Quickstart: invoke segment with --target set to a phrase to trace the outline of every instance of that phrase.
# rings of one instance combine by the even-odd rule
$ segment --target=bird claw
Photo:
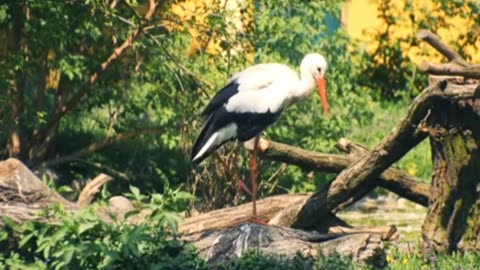
[[[268,223],[268,220],[263,220],[259,218],[257,217],[259,216],[253,216],[251,217],[250,217],[248,221],[252,223],[253,223],[261,225],[270,226]]]

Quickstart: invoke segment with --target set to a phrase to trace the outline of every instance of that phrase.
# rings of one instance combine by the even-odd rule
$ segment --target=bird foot
[[[264,219],[261,219],[257,216],[251,216],[248,220],[249,222],[262,225],[269,226],[271,226],[268,224],[268,220]]]

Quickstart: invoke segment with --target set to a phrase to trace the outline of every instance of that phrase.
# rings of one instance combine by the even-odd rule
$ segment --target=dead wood
[[[427,88],[415,99],[410,107],[407,115],[393,131],[376,147],[370,152],[351,164],[348,168],[342,171],[333,182],[315,193],[304,205],[294,221],[293,227],[298,228],[313,228],[317,224],[321,224],[325,217],[332,211],[338,211],[361,198],[376,186],[375,180],[390,166],[397,161],[427,136],[417,128],[426,115],[432,103],[437,100],[445,88],[447,84],[442,82],[431,86]]]
[[[340,140],[337,147],[345,151],[350,151],[351,156],[326,154],[310,151],[287,145],[271,141],[267,141],[262,139],[260,145],[261,156],[267,159],[272,160],[279,161],[299,166],[305,169],[332,172],[340,172],[346,168],[356,160],[369,152],[367,148],[358,144],[345,139]],[[383,187],[397,194],[421,205],[427,206],[430,195],[430,189],[429,185],[397,168],[389,168],[379,177],[375,178],[371,181],[371,185],[359,186],[357,192],[345,201],[343,205],[338,205],[342,208],[352,204],[367,194],[377,186]],[[301,210],[308,201],[299,201],[282,210],[270,220],[269,224],[289,227],[293,226],[297,220]],[[327,232],[329,227],[342,222],[333,214],[328,211],[323,212],[322,222],[319,222],[308,229],[317,229],[322,232]],[[315,194],[320,193],[326,194],[330,185],[328,184]],[[325,204],[324,200],[317,200],[318,207],[324,207],[320,204]]]
[[[371,227],[356,228],[346,227],[341,226],[331,227],[328,232],[330,234],[342,234],[363,233],[370,233],[379,234],[381,235],[381,239],[387,241],[398,239],[399,235],[397,228],[394,224],[389,226]]]
[[[445,56],[448,60],[457,64],[464,67],[469,66],[469,63],[464,60],[457,52],[453,50],[447,45],[437,36],[429,31],[424,29],[421,29],[417,35],[417,38],[426,42],[429,44],[440,53]]]
[[[480,79],[480,66],[474,66],[462,67],[457,65],[449,64],[436,64],[424,61],[419,67],[420,71],[434,75],[441,75],[458,76],[462,76],[468,78]]]
[[[430,186],[422,180],[408,174],[396,167],[393,166],[383,172],[380,178],[377,179],[377,185],[390,191],[413,202],[415,202],[423,206],[428,206],[428,202],[432,194]],[[336,145],[339,150],[349,153],[356,160],[369,153],[369,149],[362,145],[342,137]]]
[[[83,210],[82,206],[87,204],[95,193],[94,189],[99,187],[100,182],[102,185],[110,177],[106,175],[101,175],[91,182],[82,193],[79,201],[83,201],[82,205],[68,201],[59,194],[51,189],[45,184],[20,161],[11,157],[10,159],[0,162],[0,216],[8,216],[12,219],[19,222],[30,220],[47,221],[52,222],[55,220],[45,218],[39,213],[56,204],[61,204],[66,212],[74,213]],[[99,207],[97,214],[107,222],[112,221],[111,216],[113,214],[117,215],[121,219],[126,212],[125,203],[119,204],[120,199],[113,197],[109,205],[104,207]],[[137,218],[133,217],[128,221],[133,223],[140,222]]]
[[[292,257],[299,251],[303,254],[315,256],[321,253],[326,255],[334,253],[338,253],[347,256],[351,256],[354,261],[360,262],[375,266],[380,267],[385,265],[385,254],[383,250],[382,234],[378,233],[351,233],[329,234],[322,234],[315,232],[308,232],[276,226],[268,226],[246,223],[232,228],[220,230],[212,232],[206,232],[197,239],[193,240],[193,244],[199,249],[200,253],[209,263],[216,264],[241,256],[249,250],[258,250],[268,254],[282,254]]]
[[[450,60],[449,64],[438,65],[425,62],[421,70],[435,76],[448,76],[455,75],[465,77],[464,81],[448,78],[448,84],[444,95],[450,95],[448,100],[441,100],[432,106],[425,128],[428,132],[432,153],[434,167],[432,176],[432,191],[433,195],[422,229],[422,235],[425,246],[438,252],[451,252],[459,249],[466,250],[480,250],[480,226],[478,222],[478,218],[480,211],[480,196],[478,192],[480,169],[480,157],[479,153],[480,137],[480,103],[478,99],[480,95],[478,80],[472,80],[467,78],[480,78],[480,66],[471,64],[458,57],[452,49],[445,45],[440,51],[435,43],[442,43],[437,37],[435,42],[426,41]],[[422,35],[431,36],[434,35],[426,31]],[[430,82],[438,79],[430,75]]]
[[[336,173],[340,172],[349,166],[354,160],[359,158],[360,156],[369,152],[366,148],[350,141],[346,139],[340,139],[338,147],[346,151],[352,151],[350,156],[331,154],[325,154],[306,150],[296,147],[271,141],[262,140],[263,147],[260,154],[263,158],[282,162],[299,166],[307,170],[311,170]],[[396,168],[392,168],[373,181],[399,195],[424,206],[427,206],[430,194],[428,185],[424,183],[419,179],[408,174]]]
[[[102,186],[108,182],[113,180],[114,179],[110,176],[102,173],[96,177],[90,181],[89,181],[80,194],[77,203],[82,207],[88,206],[93,200],[96,195],[100,190]]]
[[[75,208],[75,205],[67,200],[57,193],[53,191],[25,166],[23,163],[16,159],[12,158],[0,162],[0,205],[16,203],[47,205],[48,204],[61,203],[68,207]]]
[[[247,203],[240,205],[216,210],[194,216],[186,219],[184,223],[180,225],[179,229],[182,235],[191,235],[200,233],[209,230],[216,230],[236,226],[248,221],[251,217],[252,213],[252,207],[251,203]],[[257,201],[257,214],[260,219],[268,221],[278,213],[278,212],[291,205],[300,202],[304,202],[312,194],[293,194],[291,195],[281,195],[273,196]]]
[[[270,254],[284,254],[288,256],[294,256],[298,251],[305,254],[316,255],[319,251],[325,254],[336,252],[352,257],[356,261],[380,266],[385,264],[385,255],[383,249],[383,241],[388,237],[390,229],[364,229],[360,230],[336,227],[336,233],[322,234],[272,226],[267,226],[245,223],[251,215],[251,203],[203,214],[187,219],[180,229],[183,233],[183,238],[198,247],[202,255],[214,263],[240,256],[250,249],[257,249]],[[0,163],[0,215],[10,217],[16,221],[34,220],[44,222],[57,222],[54,217],[47,217],[38,214],[44,209],[56,203],[61,203],[68,212],[77,213],[83,209],[80,205],[68,201],[42,183],[26,166],[16,159],[10,159]],[[289,204],[306,200],[310,194],[282,195],[265,199],[258,202],[258,211],[262,218],[269,218]],[[110,201],[110,206],[106,208],[99,208],[97,214],[107,222],[111,222],[110,213],[123,214],[134,209],[133,205],[124,197],[112,197]],[[110,178],[105,175],[100,175],[88,185],[84,194],[80,200],[84,206],[89,202],[94,190],[98,188]]]

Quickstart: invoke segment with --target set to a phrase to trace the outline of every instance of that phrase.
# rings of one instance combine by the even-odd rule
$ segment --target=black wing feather
[[[239,113],[233,114],[234,121],[238,126],[238,140],[243,142],[251,139],[261,133],[265,129],[272,124],[278,119],[283,110],[273,113],[269,110],[264,113]]]
[[[228,113],[223,106],[214,110],[209,114],[206,122],[203,127],[201,132],[196,140],[191,153],[191,161],[199,153],[201,149],[207,142],[212,135],[219,130],[229,124],[233,122],[232,114]],[[216,145],[207,150],[203,155],[194,161],[194,163],[200,163],[207,157],[223,144],[227,142],[227,140],[218,145]]]
[[[202,113],[203,116],[207,116],[213,113],[214,111],[222,106],[233,96],[239,92],[238,87],[239,89],[239,83],[238,85],[237,81],[233,80],[223,88],[219,90],[206,107]]]

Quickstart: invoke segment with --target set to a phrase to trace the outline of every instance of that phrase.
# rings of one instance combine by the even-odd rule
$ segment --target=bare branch
[[[89,205],[93,200],[95,195],[99,192],[101,187],[108,182],[113,180],[114,179],[110,176],[106,174],[101,173],[93,179],[87,183],[87,184],[83,189],[79,196],[77,202],[81,207],[85,207]]]
[[[79,165],[85,165],[107,173],[111,175],[117,179],[121,179],[126,181],[130,181],[131,177],[125,173],[121,172],[103,164],[96,162],[94,162],[87,160],[77,158],[70,161],[73,163],[75,163]]]
[[[461,66],[465,67],[469,66],[469,63],[464,60],[457,52],[453,50],[440,39],[439,37],[427,30],[423,29],[417,34],[417,38],[418,38],[425,41],[429,44],[450,61],[451,61]]]
[[[391,133],[372,151],[351,164],[348,168],[342,171],[330,185],[316,192],[307,202],[297,216],[293,226],[300,228],[313,228],[317,224],[322,222],[323,218],[332,211],[336,211],[360,198],[376,186],[375,180],[388,168],[424,139],[426,134],[417,130],[420,123],[424,118],[434,101],[441,99],[437,92],[442,92],[446,87],[446,82],[441,82],[425,89],[413,102],[408,111],[407,115]]]
[[[325,154],[306,150],[288,145],[261,139],[260,146],[261,151],[259,155],[266,159],[278,161],[299,166],[304,169],[310,170],[339,173],[349,166],[360,157],[357,153],[351,156],[329,154]],[[408,174],[397,168],[390,168],[384,172],[381,176],[374,179],[374,183],[412,201],[424,206],[428,206],[428,200],[430,196],[430,189],[428,185],[421,180]],[[375,185],[361,187],[357,190],[355,198],[361,198],[373,189]],[[344,143],[345,147],[351,149],[353,146],[346,146],[346,138],[340,141]],[[369,154],[368,149],[362,154]],[[359,146],[355,143],[349,142],[349,144],[354,145]],[[357,200],[353,200],[350,204]]]
[[[441,75],[458,76],[462,76],[468,78],[480,79],[480,66],[476,66],[460,67],[458,65],[448,64],[436,64],[423,61],[419,67],[420,71],[428,73],[434,75]]]
[[[119,142],[127,140],[141,135],[154,134],[158,134],[164,132],[164,127],[151,127],[153,128],[148,128],[122,133],[117,134],[117,136],[108,138],[102,142],[93,143],[86,147],[71,154],[50,160],[45,161],[39,164],[38,167],[49,167],[68,162],[75,160],[81,157],[98,151],[104,148]]]
[[[463,99],[480,98],[480,84],[457,84],[449,82],[448,81],[446,88],[443,92],[444,93],[439,93],[439,95],[445,98],[452,99]]]
[[[136,30],[118,47],[111,54],[99,67],[90,77],[87,83],[73,96],[62,107],[58,108],[56,112],[43,131],[37,136],[36,141],[39,142],[43,141],[57,126],[64,115],[76,107],[81,101],[91,90],[93,86],[97,81],[100,75],[110,68],[112,64],[118,60],[124,53],[127,49],[131,48],[135,41],[143,31],[143,29],[153,18],[159,6],[159,1],[150,0],[149,8],[146,14]]]

